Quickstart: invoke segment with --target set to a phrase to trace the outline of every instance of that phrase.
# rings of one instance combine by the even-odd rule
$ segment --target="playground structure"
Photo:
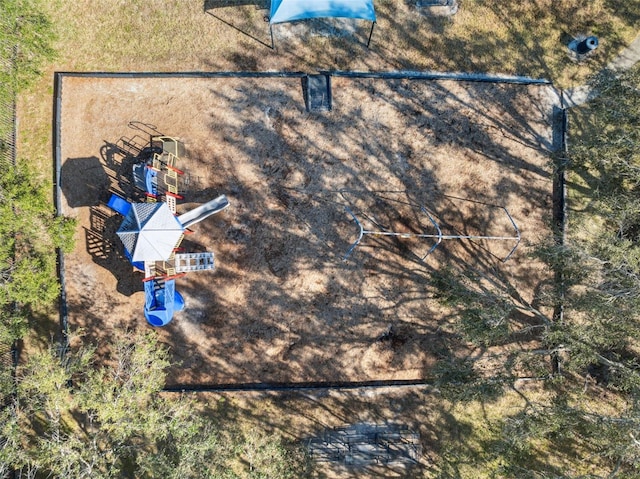
[[[201,221],[206,218],[223,210],[229,206],[229,201],[225,195],[220,195],[220,196],[190,211],[179,216],[178,221],[186,228]]]
[[[144,282],[145,298],[144,315],[147,320],[152,326],[159,327],[167,325],[172,319],[173,313],[184,309],[184,300],[181,294],[175,288],[175,279],[163,280],[165,279],[159,279],[152,281],[148,281]]]
[[[355,223],[358,229],[357,238],[348,249],[346,253],[343,257],[343,261],[346,261],[361,242],[365,236],[383,236],[401,238],[412,238],[433,239],[434,243],[424,255],[419,258],[423,261],[445,240],[473,240],[508,241],[513,241],[514,244],[505,257],[501,258],[503,262],[507,261],[513,254],[516,250],[521,240],[520,230],[507,209],[503,206],[489,204],[478,201],[466,199],[466,201],[486,206],[488,208],[496,208],[503,211],[509,223],[513,228],[513,234],[509,235],[465,234],[444,234],[440,225],[424,205],[411,205],[416,208],[428,219],[429,223],[433,226],[435,233],[423,233],[401,232],[391,231],[387,228],[383,226],[370,214],[360,212],[358,213],[377,229],[369,229],[364,226],[363,222],[349,206],[345,206],[345,209]]]
[[[179,194],[178,177],[185,173],[176,167],[183,148],[176,139],[165,136],[151,136],[148,148],[138,142],[136,149],[141,158],[133,167],[133,183],[139,189],[144,191],[146,203],[132,203],[113,193],[106,206],[125,217],[117,233],[124,246],[125,255],[136,269],[144,272],[144,285],[145,297],[144,314],[149,324],[156,327],[165,326],[172,320],[174,312],[184,309],[184,299],[175,286],[175,279],[183,276],[190,272],[215,270],[214,252],[178,253],[184,235],[192,232],[189,227],[230,206],[227,197],[223,195],[180,215],[176,215],[176,200],[184,198]]]
[[[128,206],[128,212],[117,233],[125,248],[125,253],[132,264],[141,269],[139,265],[146,261],[151,261],[169,256],[182,239],[185,228],[173,214],[165,203],[133,203]],[[118,196],[117,200],[110,200],[110,203],[126,201]]]
[[[141,138],[137,136],[130,140],[120,140],[130,147],[134,144],[143,161],[135,165],[133,170],[134,184],[140,189],[144,191],[148,202],[161,201],[166,202],[170,210],[175,214],[177,200],[183,199],[178,190],[179,177],[185,173],[176,167],[178,160],[184,149],[181,143],[172,137],[164,136],[151,136],[148,147],[140,146]]]

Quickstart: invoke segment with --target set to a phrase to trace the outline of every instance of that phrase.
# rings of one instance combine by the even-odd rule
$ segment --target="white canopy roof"
[[[271,0],[270,19],[270,24],[288,22],[305,19],[329,17],[355,18],[368,20],[374,22],[376,21],[376,17],[373,4],[373,0]]]
[[[169,209],[166,203],[135,203],[121,225],[117,233],[134,262],[166,260],[170,257],[175,247],[182,237],[184,229],[178,220]]]

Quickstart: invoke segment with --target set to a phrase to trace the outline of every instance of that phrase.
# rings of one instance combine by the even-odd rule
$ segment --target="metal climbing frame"
[[[371,218],[367,217],[372,223],[380,227],[380,230],[371,230],[365,229],[361,222],[351,209],[345,205],[346,210],[353,219],[358,227],[359,233],[356,241],[352,244],[343,258],[343,261],[346,261],[361,241],[365,235],[382,236],[389,236],[403,238],[419,238],[432,239],[437,240],[429,250],[421,259],[423,261],[438,247],[443,240],[455,239],[460,240],[466,239],[471,240],[491,240],[516,241],[513,247],[502,261],[506,261],[510,258],[517,248],[521,239],[521,235],[519,229],[506,207],[486,204],[488,206],[503,209],[515,232],[513,236],[470,235],[457,234],[455,235],[449,235],[443,234],[441,228],[432,216],[424,206],[419,206],[421,211],[425,214],[436,230],[436,234],[406,233],[387,231]]]
[[[176,167],[180,152],[183,148],[179,142],[171,137],[161,136],[152,137],[151,144],[152,149],[162,150],[159,152],[154,152],[150,162],[146,166],[154,173],[150,174],[153,178],[146,190],[153,189],[153,194],[151,199],[148,198],[147,201],[156,201],[157,194],[164,194],[166,202],[172,212],[176,213],[176,199],[183,199],[179,192],[179,183],[178,176],[184,173]]]
[[[152,148],[156,148],[162,152],[155,152],[152,161],[152,168],[159,170],[166,170],[172,177],[177,179],[177,174],[183,174],[183,172],[176,166],[179,159],[183,154],[184,147],[182,143],[172,137],[164,136],[155,136],[151,138],[151,144]]]
[[[168,156],[170,155],[175,158],[182,156],[182,151],[183,147],[181,143],[177,140],[171,137],[167,136],[152,136],[151,141],[152,147],[156,147],[162,150],[162,156]]]
[[[144,281],[160,278],[169,279],[183,276],[190,272],[213,270],[215,269],[215,257],[213,252],[189,253],[178,253],[174,252],[169,259],[162,261],[148,261],[144,263]]]

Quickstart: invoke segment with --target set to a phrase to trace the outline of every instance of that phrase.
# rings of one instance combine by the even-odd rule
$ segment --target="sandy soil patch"
[[[231,200],[231,208],[194,226],[183,246],[190,251],[214,251],[218,268],[213,272],[193,273],[176,281],[188,307],[159,332],[179,364],[170,371],[171,383],[233,383],[279,381],[351,381],[424,378],[435,361],[448,351],[469,352],[469,346],[447,331],[448,312],[432,299],[429,286],[430,271],[448,264],[466,262],[481,268],[501,268],[515,278],[517,285],[528,297],[549,275],[519,248],[507,263],[500,262],[514,242],[447,240],[422,262],[433,240],[366,236],[345,262],[343,258],[359,232],[345,207],[354,211],[366,227],[421,234],[435,231],[429,214],[447,234],[505,236],[514,232],[501,207],[506,207],[521,231],[523,243],[535,243],[549,234],[551,203],[552,92],[551,87],[457,82],[333,78],[333,111],[322,113],[306,112],[299,78],[92,78],[67,76],[63,79],[61,137],[63,213],[78,218],[77,247],[65,260],[70,328],[85,328],[89,339],[99,342],[120,327],[145,328],[141,275],[131,270],[115,232],[122,218],[103,206],[111,191],[135,199],[141,197],[132,185],[131,168],[135,159],[118,148],[124,138],[143,143],[156,131],[182,140],[187,150],[179,166],[187,172],[181,185],[186,199],[178,204],[179,214],[224,192]],[[389,326],[394,334],[385,340]]]

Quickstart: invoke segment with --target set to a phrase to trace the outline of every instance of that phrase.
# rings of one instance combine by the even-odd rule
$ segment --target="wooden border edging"
[[[271,383],[265,382],[253,383],[221,384],[217,385],[213,384],[187,385],[188,384],[168,386],[162,389],[163,392],[276,392],[311,390],[323,390],[327,389],[340,390],[374,389],[387,388],[414,387],[419,387],[433,388],[433,385],[428,381],[421,379],[414,380],[406,380],[350,381],[352,382],[342,381],[337,382],[329,381],[325,382]]]
[[[53,187],[54,203],[57,216],[62,216],[61,185],[61,110],[62,82],[63,74],[57,73],[54,74],[53,96],[53,111],[52,142],[54,161],[54,170]],[[59,307],[61,331],[62,335],[60,342],[61,354],[65,353],[68,347],[68,314],[66,294],[64,255],[61,248],[56,248],[57,264],[57,271],[60,282]]]
[[[560,91],[560,108],[554,108],[553,128],[557,130],[557,136],[558,146],[554,160],[555,172],[553,179],[552,197],[553,211],[553,229],[554,243],[559,246],[566,245],[567,205],[566,172],[568,165],[568,147],[567,143],[568,125],[568,116],[564,98],[564,92]],[[553,321],[561,323],[564,319],[565,291],[564,272],[557,265],[554,269],[554,281],[558,290],[558,298],[552,314]],[[554,352],[551,356],[552,375],[560,373],[561,365],[558,353]]]
[[[55,72],[56,77],[61,77],[112,78],[212,78],[300,78],[305,77],[309,74],[301,72],[279,72],[275,71],[253,72],[248,71],[228,72],[204,72],[196,71],[174,72],[117,72],[95,71],[93,72]]]
[[[205,79],[226,78],[307,78],[307,73],[295,72],[197,72],[54,72],[53,123],[52,127],[53,141],[54,180],[53,191],[55,208],[58,216],[62,216],[61,185],[61,116],[62,84],[64,77],[91,78],[201,78]],[[196,384],[180,384],[164,387],[161,392],[278,392],[316,390],[359,390],[388,388],[419,387],[436,389],[431,382],[423,379],[401,380],[358,381],[279,383],[260,382],[256,383]],[[364,72],[322,71],[318,73],[330,76],[353,78],[427,80],[444,80],[531,85],[552,85],[552,81],[519,76],[478,74],[470,73],[449,73],[406,71],[390,72]],[[566,109],[562,103],[561,143],[560,148],[562,154],[553,185],[553,212],[554,224],[560,226],[560,240],[564,245],[566,224],[566,193],[565,174],[567,151],[566,137],[568,124]],[[68,348],[68,312],[65,279],[64,255],[59,247],[56,251],[60,287],[59,306],[61,333],[61,355],[65,354]],[[559,303],[561,316],[563,309],[562,299]],[[556,193],[559,199],[556,207]]]
[[[552,85],[551,81],[544,79],[535,79],[528,77],[520,76],[467,73],[448,72],[450,73],[435,72],[405,71],[389,72],[354,72],[335,70],[320,70],[319,73],[331,76],[339,77],[358,78],[387,79],[432,80],[447,80],[477,82],[498,83],[548,85]]]

